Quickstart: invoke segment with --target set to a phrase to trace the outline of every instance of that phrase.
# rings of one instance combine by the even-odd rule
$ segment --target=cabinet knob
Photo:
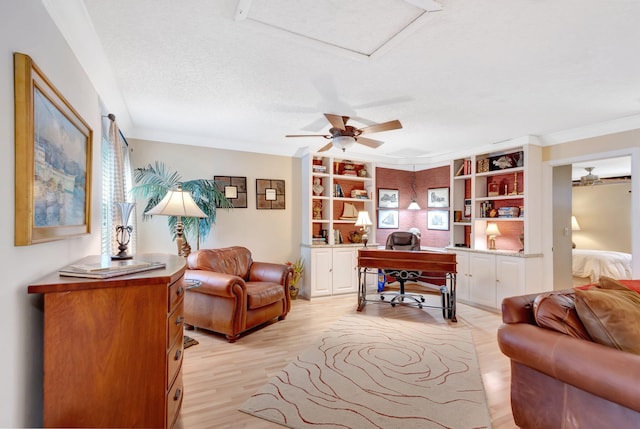
[[[179,388],[178,388],[175,393],[173,399],[174,401],[178,401],[180,398],[182,394],[182,390]]]
[[[183,287],[179,287],[176,292],[176,293],[179,298],[184,292],[184,291]]]
[[[184,317],[182,316],[178,316],[175,323],[177,325],[181,325],[179,324],[183,323]]]
[[[182,352],[182,350],[177,350],[174,357],[174,360],[177,361],[181,358]]]

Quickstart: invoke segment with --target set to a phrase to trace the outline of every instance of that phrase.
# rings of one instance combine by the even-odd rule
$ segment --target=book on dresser
[[[133,260],[120,260],[116,261],[108,260],[103,260],[100,262],[85,264],[72,264],[64,267],[59,270],[59,276],[87,278],[103,279],[157,269],[166,267],[166,264],[162,262],[152,262]]]

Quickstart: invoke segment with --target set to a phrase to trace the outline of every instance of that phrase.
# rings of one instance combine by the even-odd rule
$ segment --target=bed
[[[574,285],[578,285],[597,282],[601,276],[606,276],[615,279],[631,279],[631,254],[612,251],[581,249],[573,249],[572,264],[572,269],[574,281]]]

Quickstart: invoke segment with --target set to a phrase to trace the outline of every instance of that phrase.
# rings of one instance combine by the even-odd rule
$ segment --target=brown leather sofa
[[[199,250],[189,255],[185,279],[198,280],[202,285],[186,290],[184,302],[185,327],[197,327],[224,334],[229,342],[234,342],[243,332],[276,318],[283,321],[290,309],[289,283],[293,272],[288,265],[253,261],[249,249],[243,247],[235,246],[226,248]]]
[[[511,359],[511,404],[515,423],[522,428],[551,429],[567,429],[640,428],[640,356],[539,326],[534,319],[533,304],[537,294],[505,298],[502,304],[502,316],[503,322],[498,331],[498,343],[503,353]],[[572,294],[573,290],[568,289],[558,293]],[[628,323],[638,323],[634,319]]]

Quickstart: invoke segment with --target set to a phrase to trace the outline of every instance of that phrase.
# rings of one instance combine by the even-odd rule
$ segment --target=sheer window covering
[[[116,240],[115,227],[121,223],[120,213],[115,204],[117,202],[134,202],[129,191],[133,185],[128,145],[117,125],[114,115],[109,115],[104,117],[102,129],[102,185],[103,189],[102,196],[102,223],[101,250],[102,254],[112,255],[117,253],[118,245]],[[136,211],[135,206],[128,223],[134,227],[128,247],[128,254],[134,254],[136,246]]]

